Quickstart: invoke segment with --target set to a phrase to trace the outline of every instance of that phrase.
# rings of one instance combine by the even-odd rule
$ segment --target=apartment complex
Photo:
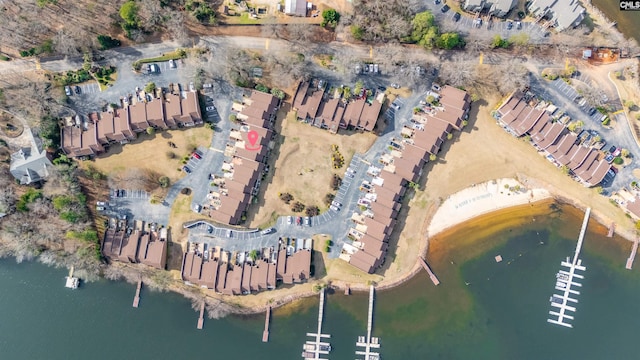
[[[293,107],[297,112],[298,120],[306,122],[320,128],[326,129],[335,134],[340,129],[351,129],[363,131],[372,131],[377,123],[385,97],[383,92],[378,93],[374,98],[368,96],[364,87],[359,94],[354,94],[354,100],[346,101],[336,93],[330,94],[326,92],[326,84],[321,80],[312,80],[299,83],[293,102]]]
[[[436,107],[426,106],[412,117],[411,125],[402,128],[402,138],[390,141],[388,152],[380,157],[379,164],[370,166],[367,172],[372,178],[361,185],[361,190],[364,194],[357,203],[365,210],[354,213],[351,219],[355,225],[349,230],[348,237],[352,240],[352,244],[346,244],[340,257],[359,269],[371,274],[384,263],[388,246],[389,238],[395,228],[403,197],[409,184],[418,180],[422,174],[423,167],[429,161],[430,156],[438,153],[444,141],[453,130],[460,130],[468,116],[471,100],[467,92],[445,85],[437,96],[440,105]]]
[[[231,132],[229,142],[225,150],[225,159],[222,165],[222,175],[211,174],[211,177],[216,188],[207,195],[207,202],[202,210],[218,223],[236,225],[240,224],[253,196],[257,195],[270,150],[269,144],[274,134],[272,130],[279,104],[278,98],[263,92],[253,91],[249,97],[241,104],[236,104],[235,108],[239,111],[236,116],[239,123]],[[257,135],[257,139],[249,139],[249,133]]]
[[[499,17],[503,17],[507,15],[517,4],[517,0],[464,0],[462,7],[465,11],[473,12],[477,12],[488,11],[489,14]]]
[[[264,248],[254,259],[244,252],[232,254],[219,248],[207,249],[206,244],[194,243],[189,243],[187,251],[184,255],[181,273],[183,280],[187,283],[203,287],[227,295],[239,295],[274,289],[279,281],[285,284],[293,284],[308,281],[310,274],[312,239],[298,239],[295,245],[281,243],[278,249]]]
[[[115,219],[110,219],[110,225],[105,234],[101,249],[103,255],[110,260],[131,263],[141,263],[159,269],[165,269],[167,252],[167,239],[168,233],[166,228],[156,229],[155,225],[147,224],[146,228],[142,222],[136,221],[135,229],[127,228],[126,221],[118,221]]]
[[[538,150],[543,152],[549,160],[559,167],[567,167],[574,179],[589,187],[598,185],[608,176],[614,176],[611,166],[597,150],[579,143],[577,135],[569,131],[562,123],[553,121],[546,107],[536,107],[534,101],[529,103],[522,92],[515,91],[494,114],[499,124],[516,137],[529,136],[534,147]]]
[[[92,113],[85,117],[68,118],[61,130],[61,148],[70,157],[89,157],[101,154],[107,150],[110,144],[117,143],[123,144],[136,139],[137,134],[150,127],[163,130],[194,126],[203,123],[197,93],[193,91],[184,91],[179,94],[158,92],[159,97],[147,101],[147,97],[143,96],[143,100],[133,104],[99,113]]]

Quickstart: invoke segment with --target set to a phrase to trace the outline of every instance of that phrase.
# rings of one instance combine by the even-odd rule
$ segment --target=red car
[[[194,152],[192,155],[193,157],[197,159],[201,159],[200,153],[199,155],[197,152]]]

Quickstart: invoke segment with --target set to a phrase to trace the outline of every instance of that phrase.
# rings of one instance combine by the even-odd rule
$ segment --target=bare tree
[[[160,4],[159,0],[142,0],[138,2],[139,10],[139,15],[142,20],[144,28],[151,30],[156,30],[163,24],[164,20],[164,10]]]
[[[58,53],[71,56],[78,55],[79,53],[76,41],[74,37],[71,36],[63,29],[58,30],[55,36],[54,41],[55,48]]]
[[[186,46],[189,41],[189,35],[187,29],[185,25],[185,21],[183,13],[178,11],[171,11],[168,15],[168,19],[166,25],[173,40],[177,42],[182,46]]]

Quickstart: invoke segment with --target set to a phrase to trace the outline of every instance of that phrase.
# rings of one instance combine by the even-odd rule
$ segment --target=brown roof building
[[[196,92],[186,92],[184,100],[177,94],[167,94],[164,100],[156,99],[148,103],[140,102],[120,109],[116,109],[112,112],[102,112],[98,118],[97,112],[89,115],[90,120],[87,124],[87,129],[83,131],[79,126],[66,126],[61,129],[61,147],[66,154],[71,157],[94,156],[105,151],[103,146],[113,142],[119,142],[123,143],[136,139],[136,133],[144,131],[150,126],[162,129],[171,129],[183,126],[191,126],[202,123],[202,119]]]

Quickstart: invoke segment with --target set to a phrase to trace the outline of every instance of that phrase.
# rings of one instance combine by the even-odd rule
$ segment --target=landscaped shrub
[[[279,194],[279,198],[287,204],[288,204],[295,198],[289,193],[284,192],[286,193],[281,193]]]
[[[100,45],[100,49],[102,50],[106,50],[112,48],[120,46],[120,41],[109,36],[105,35],[99,35],[98,34],[97,39]]]
[[[325,196],[324,201],[326,205],[330,205],[333,200],[335,199],[335,195],[331,193],[327,193]]]
[[[301,212],[305,209],[305,205],[298,201],[297,201],[293,204],[292,209],[292,211],[297,212]]]
[[[624,162],[624,160],[620,157],[619,156],[614,158],[613,163],[617,165],[622,165]]]
[[[337,174],[333,174],[331,182],[331,187],[333,190],[337,190],[340,188],[342,181],[342,180]]]

